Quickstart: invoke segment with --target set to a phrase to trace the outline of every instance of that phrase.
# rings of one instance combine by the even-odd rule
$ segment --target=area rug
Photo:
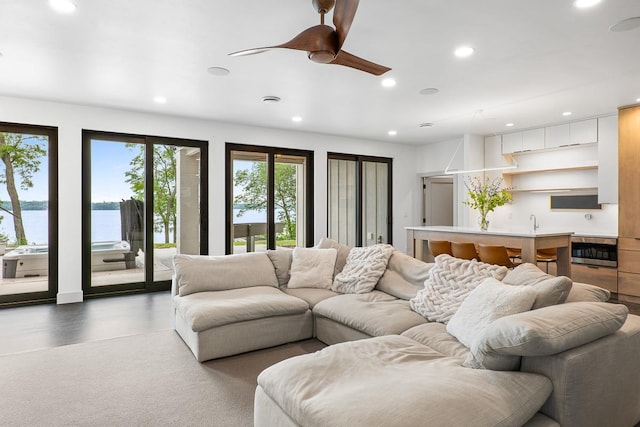
[[[253,426],[253,399],[257,375],[268,366],[290,357],[315,351],[325,346],[317,340],[309,340],[199,364],[174,330],[167,330],[147,334],[122,337],[4,356],[0,356],[0,425],[19,426],[145,426],[149,425],[194,426]]]

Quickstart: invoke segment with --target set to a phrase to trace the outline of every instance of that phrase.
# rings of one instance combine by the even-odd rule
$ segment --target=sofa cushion
[[[520,372],[496,372],[463,368],[456,359],[447,358],[407,337],[387,336],[332,345],[315,353],[290,358],[268,368],[259,375],[257,382],[263,390],[298,426],[330,426],[335,425],[354,426],[427,426],[434,427],[467,426],[522,426],[538,411],[552,391],[551,381],[542,375]]]
[[[267,255],[271,261],[274,267],[276,276],[280,287],[286,286],[289,281],[293,250],[288,248],[280,248],[276,250],[267,250]]]
[[[341,294],[332,291],[328,289],[310,288],[290,288],[284,287],[280,289],[287,294],[301,299],[307,302],[312,309],[319,302],[324,300]]]
[[[407,255],[398,251],[394,251],[388,261],[387,268],[377,284],[375,289],[382,291],[401,299],[409,300],[416,296],[417,292],[424,287],[424,283],[427,278],[433,263],[426,263],[413,257]]]
[[[545,273],[536,266],[530,263],[524,263],[509,271],[502,281],[506,284],[521,286],[531,286],[536,290],[537,294],[533,309],[536,309],[552,305],[563,303],[567,298],[572,286],[572,282],[570,278],[563,276],[553,276]]]
[[[452,317],[468,294],[487,278],[491,277],[501,280],[507,273],[507,267],[483,263],[476,260],[465,260],[452,257],[446,253],[436,257],[434,266],[430,269],[423,289],[419,290],[415,297],[410,300],[411,308],[429,320],[446,323]]]
[[[446,331],[446,325],[438,322],[429,322],[411,328],[401,334],[431,348],[445,356],[452,357],[459,359],[462,364],[471,351],[450,334]]]
[[[346,264],[341,272],[335,276],[331,289],[334,291],[344,293],[363,293],[370,292],[376,285],[381,276],[384,274],[389,259],[394,250],[392,246],[387,244],[378,244],[367,247],[357,247],[352,249],[349,253]]]
[[[278,287],[278,282],[273,265],[265,253],[250,253],[221,256],[208,256],[179,254],[174,256],[175,282],[180,296],[185,296],[197,292],[226,290],[259,286],[267,286]]]
[[[545,356],[556,354],[593,341],[616,331],[621,328],[627,318],[628,310],[626,306],[599,302],[578,302],[546,307],[501,318],[490,324],[479,336],[470,350],[476,365],[495,370],[495,355],[518,356]]]
[[[572,286],[565,303],[576,302],[605,302],[609,301],[611,294],[609,290],[589,284],[573,282]]]
[[[179,313],[186,321],[194,332],[198,332],[208,329],[238,322],[276,316],[305,313],[309,308],[309,304],[298,298],[286,294],[276,288],[270,287],[253,287],[219,291],[199,292],[182,297],[178,296],[174,297],[174,306]]]
[[[342,244],[332,239],[325,237],[323,237],[318,244],[317,247],[322,249],[333,248],[337,250],[337,254],[336,261],[334,268],[334,273],[333,277],[340,273],[345,266],[347,257],[352,247],[347,245]]]
[[[315,288],[328,289],[331,287],[337,251],[333,248],[325,249],[296,247],[293,251],[289,282],[286,287],[293,288]]]
[[[469,294],[447,325],[447,331],[458,339],[461,343],[470,348],[491,322],[505,316],[530,310],[536,297],[536,292],[529,287],[509,286],[493,278],[488,278]]]
[[[410,309],[408,302],[379,291],[374,291],[366,294],[345,294],[324,300],[316,304],[314,308],[314,314],[325,317],[372,336],[379,336],[393,334],[399,334],[410,328],[419,324],[425,323],[425,319]]]

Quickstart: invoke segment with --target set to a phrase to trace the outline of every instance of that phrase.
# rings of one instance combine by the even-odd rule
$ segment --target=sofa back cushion
[[[576,302],[606,302],[610,299],[611,293],[609,290],[599,287],[594,285],[576,282],[573,282],[572,286],[565,303]]]
[[[323,237],[317,245],[316,247],[322,249],[326,249],[331,248],[336,249],[337,253],[333,277],[334,277],[342,271],[346,263],[347,257],[352,247],[340,243],[335,240],[325,237]]]
[[[292,261],[293,250],[286,248],[280,248],[276,250],[267,250],[267,255],[273,264],[278,281],[279,285],[282,287],[286,286],[289,281],[290,277],[290,273]]]
[[[536,266],[530,263],[524,263],[512,270],[504,277],[503,282],[508,285],[525,286],[529,286],[536,290],[537,294],[533,309],[541,308],[565,302],[572,286],[572,282],[570,278],[563,276],[553,276],[545,273]]]
[[[422,261],[395,250],[389,259],[386,270],[376,285],[376,289],[384,292],[401,299],[408,300],[416,296],[417,292],[424,287],[424,283],[427,278],[433,263],[426,263]]]
[[[178,291],[178,295],[183,296],[198,292],[226,290],[258,286],[269,286],[278,287],[278,282],[273,265],[266,253],[248,253],[222,256],[185,255],[181,254],[174,255],[175,281]]]

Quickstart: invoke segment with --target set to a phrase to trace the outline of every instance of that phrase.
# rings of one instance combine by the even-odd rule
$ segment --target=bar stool
[[[510,268],[517,266],[512,261],[505,246],[499,246],[487,245],[479,244],[479,251],[480,261],[485,263],[504,266]]]
[[[428,240],[428,246],[430,251],[434,257],[435,257],[441,254],[445,254],[452,255],[451,242],[447,241],[433,240]]]
[[[465,259],[469,260],[474,259],[479,260],[479,256],[476,250],[474,243],[463,243],[451,242],[452,255],[457,258]]]
[[[515,263],[517,259],[521,259],[522,255],[522,251],[521,248],[513,248],[507,247],[506,249],[509,257],[511,261]]]
[[[536,257],[536,262],[544,262],[546,265],[546,273],[550,272],[549,271],[549,263],[553,262],[557,264],[557,248],[551,248],[547,249],[541,249],[537,250]]]

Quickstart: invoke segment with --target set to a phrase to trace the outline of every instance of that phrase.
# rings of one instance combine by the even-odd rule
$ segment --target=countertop
[[[442,226],[412,226],[410,227],[405,227],[406,230],[423,231],[430,231],[452,233],[480,234],[485,235],[507,236],[518,237],[541,237],[574,235],[572,231],[542,231],[533,232],[529,230],[521,229],[507,229],[503,230],[497,229],[490,229],[486,231],[482,231],[477,227]]]

